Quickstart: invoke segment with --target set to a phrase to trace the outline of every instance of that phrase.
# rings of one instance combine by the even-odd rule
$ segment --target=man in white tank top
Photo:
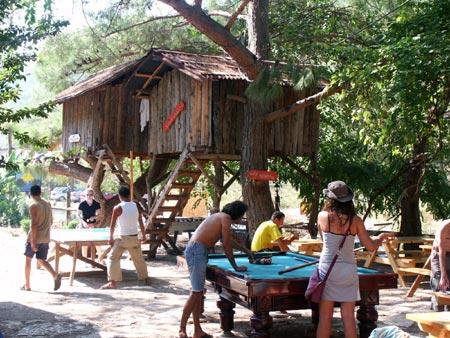
[[[130,200],[130,189],[122,186],[119,190],[120,203],[114,207],[111,222],[109,244],[113,247],[108,257],[108,283],[100,287],[103,289],[113,289],[117,288],[117,282],[122,281],[122,274],[120,264],[121,255],[127,249],[136,268],[139,280],[143,280],[148,285],[149,281],[147,266],[143,258],[140,242],[138,236],[138,223],[140,228],[143,240],[145,237],[145,230],[142,219],[136,204]],[[114,240],[114,234],[116,227],[117,222],[116,238]]]

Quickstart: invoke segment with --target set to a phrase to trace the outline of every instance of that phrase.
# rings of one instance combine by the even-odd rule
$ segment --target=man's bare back
[[[437,230],[436,235],[433,246],[438,251],[446,252],[450,252],[450,219],[443,221],[439,227],[438,232]]]
[[[224,233],[230,233],[231,231],[230,227],[232,222],[231,218],[228,214],[221,212],[212,215],[206,218],[199,226],[193,235],[190,241],[193,242],[199,242],[203,244],[208,247],[213,247],[217,241],[221,239]]]

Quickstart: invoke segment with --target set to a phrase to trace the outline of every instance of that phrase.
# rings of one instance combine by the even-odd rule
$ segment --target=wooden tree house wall
[[[194,151],[206,154],[218,154],[224,159],[232,159],[240,154],[245,104],[234,98],[245,97],[246,80],[209,79],[199,81],[175,69],[160,75],[163,77],[152,87],[147,89],[150,106],[150,119],[142,133],[140,125],[140,99],[133,96],[136,88],[131,80],[128,85],[124,79],[97,88],[65,101],[63,105],[63,150],[67,151],[74,147],[81,147],[94,151],[107,143],[117,156],[127,156],[132,149],[137,156],[145,156],[153,154],[177,157],[188,142]],[[270,155],[289,155],[300,156],[309,155],[318,148],[319,113],[314,105],[292,115],[269,124],[266,128]],[[270,104],[270,111],[278,110],[310,94],[294,91],[292,87],[284,86],[282,93]],[[177,104],[183,100],[186,106],[168,132],[164,132],[162,126]],[[80,141],[76,143],[69,143],[69,137],[72,133],[80,135]]]

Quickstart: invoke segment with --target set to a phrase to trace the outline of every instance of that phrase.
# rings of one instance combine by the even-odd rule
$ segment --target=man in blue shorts
[[[179,334],[179,338],[187,338],[186,326],[189,317],[192,312],[194,324],[194,331],[193,338],[212,338],[212,336],[205,333],[200,326],[200,317],[203,297],[206,277],[206,272],[208,257],[208,249],[214,246],[216,242],[222,239],[224,252],[229,260],[232,267],[237,271],[242,272],[247,270],[247,266],[237,266],[234,258],[233,251],[234,240],[232,236],[231,224],[236,223],[242,218],[247,209],[247,205],[239,201],[235,201],[224,206],[221,212],[211,215],[202,222],[197,229],[190,240],[185,250],[185,257],[188,265],[192,290],[191,294],[184,307],[180,325]]]
[[[25,283],[21,290],[31,291],[30,283],[31,261],[35,255],[41,266],[45,268],[52,276],[54,280],[54,289],[55,291],[59,289],[61,284],[61,275],[57,274],[50,264],[47,261],[47,257],[50,239],[50,228],[52,224],[52,212],[50,203],[45,200],[41,197],[41,190],[40,186],[35,185],[31,187],[30,191],[32,202],[29,208],[30,218],[31,216],[31,226],[29,231],[24,255],[26,256],[25,269]]]

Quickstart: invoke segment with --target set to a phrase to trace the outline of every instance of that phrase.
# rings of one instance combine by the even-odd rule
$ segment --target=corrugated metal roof
[[[99,87],[105,84],[113,81],[133,69],[141,62],[142,58],[130,61],[117,65],[109,67],[97,73],[92,75],[86,79],[68,88],[61,92],[54,98],[57,103],[61,103],[67,100],[83,94],[86,92]]]
[[[198,80],[210,78],[217,79],[244,80],[248,80],[247,76],[241,71],[237,64],[232,58],[225,56],[203,55],[170,50],[156,49],[152,49],[146,56],[138,59],[107,68],[72,86],[59,93],[54,100],[59,104],[69,99],[76,97],[101,86],[112,82],[125,74],[134,72],[147,61],[151,60],[158,61],[162,61],[174,68]]]
[[[204,55],[176,51],[162,50],[156,50],[156,52],[162,55],[163,59],[169,63],[172,62],[179,67],[175,67],[188,75],[194,75],[200,78],[214,78],[221,79],[244,80],[248,80],[247,76],[241,71],[237,63],[230,57],[226,56]]]

